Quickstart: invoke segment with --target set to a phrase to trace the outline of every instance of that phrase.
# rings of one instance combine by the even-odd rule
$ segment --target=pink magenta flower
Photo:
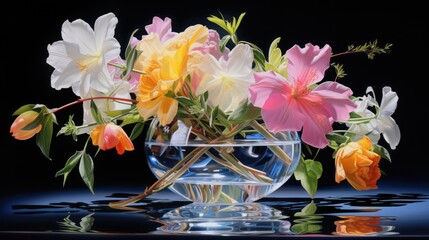
[[[330,58],[332,54],[330,45],[325,45],[322,49],[309,43],[303,49],[296,45],[287,51],[285,55],[288,61],[287,71],[288,75],[288,80],[272,71],[266,72],[254,73],[255,79],[255,83],[249,87],[251,102],[257,107],[261,108],[262,117],[268,129],[273,132],[284,131],[300,131],[302,128],[302,140],[309,145],[319,148],[323,148],[329,144],[326,134],[332,131],[332,125],[334,121],[345,121],[349,119],[349,113],[354,110],[356,106],[349,98],[352,94],[352,90],[345,86],[335,82],[329,81],[324,82],[318,85],[313,89],[314,85],[323,79],[325,70],[329,67]]]
[[[102,150],[106,150],[116,148],[118,154],[122,155],[126,151],[124,150],[130,151],[134,150],[134,146],[132,142],[128,136],[123,129],[119,126],[112,123],[106,123],[108,124],[99,125],[91,131],[90,136],[92,140],[93,145],[98,146]]]

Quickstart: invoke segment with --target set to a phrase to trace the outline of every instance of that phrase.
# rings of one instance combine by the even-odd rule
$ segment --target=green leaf
[[[51,160],[50,155],[49,157],[50,151],[50,147],[52,139],[53,129],[53,121],[54,121],[51,115],[45,115],[48,116],[44,118],[42,122],[42,127],[41,131],[37,134],[36,141],[37,145],[45,156],[46,157],[50,160]]]
[[[282,55],[281,51],[277,46],[281,39],[282,38],[278,37],[272,42],[269,48],[268,61],[270,63],[277,67],[281,64],[282,60]]]
[[[219,112],[219,106],[216,106],[216,107],[212,109],[210,116],[209,122],[209,126],[212,126],[213,125],[213,121],[216,119]]]
[[[76,153],[71,156],[66,163],[64,167],[55,174],[55,178],[56,177],[63,175],[64,176],[63,185],[64,186],[66,182],[67,178],[69,174],[77,164],[80,160],[83,153],[83,151],[76,151]]]
[[[226,35],[220,40],[219,45],[220,51],[223,53],[227,44],[230,40],[231,39],[231,35]]]
[[[99,111],[97,106],[93,100],[91,98],[90,104],[91,112],[93,117],[97,124],[103,124],[104,122],[103,118],[100,112]]]
[[[305,160],[301,158],[297,167],[297,168],[294,173],[295,179],[301,181],[302,186],[307,192],[310,196],[312,198],[314,198],[315,193],[317,192],[318,184],[318,179],[321,177],[323,170],[322,164],[320,162],[312,160]]]
[[[126,72],[125,70],[122,74],[122,77],[124,77],[126,76],[133,70],[135,61],[139,56],[141,53],[141,51],[138,51],[135,46],[129,53],[126,57]]]
[[[190,108],[191,107],[195,104],[194,101],[186,97],[182,96],[179,96],[175,98],[180,104],[186,108]]]
[[[322,228],[322,226],[321,224],[313,223],[311,221],[309,222],[303,222],[296,224],[292,225],[291,228],[292,232],[296,234],[304,234],[319,233]]]
[[[24,112],[33,110],[33,109],[36,104],[28,104],[24,105],[17,109],[12,115],[13,116],[19,115]]]
[[[46,115],[42,112],[40,112],[36,118],[30,123],[26,125],[26,126],[21,129],[24,130],[31,130],[37,127],[41,124],[42,124],[45,119],[44,116]]]
[[[264,53],[259,50],[254,48],[253,50],[254,58],[255,62],[261,66],[265,66],[266,59],[265,58]]]
[[[79,166],[79,170],[81,177],[82,178],[84,182],[93,194],[95,194],[94,191],[94,165],[91,156],[86,153],[84,153],[81,157],[80,163]]]
[[[130,124],[137,123],[142,121],[142,118],[140,114],[138,113],[131,113],[133,114],[129,114],[126,118],[124,118],[121,124],[121,126],[129,125]]]
[[[228,119],[227,115],[220,109],[219,109],[217,114],[217,118],[222,125],[225,126],[226,129],[230,129],[232,128],[232,124],[231,123]]]
[[[331,141],[335,141],[338,145],[342,145],[340,144],[345,143],[349,140],[349,138],[343,135],[336,133],[331,133],[333,132],[326,134],[327,139]]]
[[[390,155],[387,149],[379,145],[374,145],[373,148],[373,152],[374,152],[381,156],[381,158],[388,160],[390,162],[392,162],[391,159]]]
[[[130,140],[132,141],[134,140],[143,132],[144,128],[144,123],[143,123],[140,122],[135,124],[130,135]]]
[[[303,208],[300,212],[297,212],[293,215],[296,216],[307,216],[314,215],[316,213],[317,207],[313,200]]]
[[[130,55],[132,50],[135,48],[131,47],[131,43],[134,35],[139,29],[135,29],[132,33],[130,37],[126,48],[125,55],[126,57]]]
[[[241,123],[243,122],[252,120],[257,118],[260,116],[261,110],[260,108],[254,107],[251,103],[247,102],[245,102],[238,107],[229,115],[228,120],[231,124]]]

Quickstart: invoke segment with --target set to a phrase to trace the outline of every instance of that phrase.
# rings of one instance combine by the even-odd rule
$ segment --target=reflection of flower
[[[356,142],[351,142],[340,148],[337,152],[335,157],[336,171],[335,180],[339,182],[345,179],[357,190],[365,190],[377,188],[376,183],[379,178],[380,178],[381,174],[379,167],[380,156],[378,154],[371,151],[372,145],[371,141],[366,135],[362,139]]]
[[[376,235],[384,230],[381,224],[381,220],[379,216],[340,216],[341,220],[338,220],[334,223],[336,227],[336,232],[332,233],[335,235],[352,236]]]
[[[237,30],[243,19],[244,13],[230,21],[214,16],[208,17],[209,21],[227,32],[223,36],[217,31],[201,24],[192,25],[180,32],[173,31],[170,18],[154,17],[139,39],[132,35],[121,58],[119,42],[113,37],[118,20],[112,12],[98,18],[93,29],[83,20],[65,21],[62,28],[62,40],[49,45],[47,61],[54,69],[51,79],[51,86],[56,89],[71,88],[80,99],[51,110],[43,104],[27,104],[13,113],[18,116],[9,130],[16,139],[23,140],[36,136],[37,144],[47,158],[50,154],[50,146],[57,112],[80,102],[84,106],[82,125],[76,125],[71,116],[58,134],[70,135],[77,141],[79,137],[87,137],[87,142],[102,150],[116,149],[119,155],[135,149],[132,142],[143,132],[145,122],[157,119],[161,128],[170,129],[169,134],[178,129],[195,139],[200,139],[211,142],[232,142],[235,137],[257,132],[268,139],[274,139],[274,133],[285,130],[302,131],[302,140],[309,151],[303,154],[295,175],[312,197],[317,187],[317,180],[322,173],[322,164],[315,159],[319,150],[328,147],[336,152],[337,181],[347,179],[357,190],[375,188],[378,177],[378,157],[389,158],[387,150],[374,141],[361,140],[357,143],[352,142],[363,137],[382,134],[393,150],[398,145],[400,137],[399,128],[391,116],[396,109],[397,95],[389,87],[383,88],[383,99],[379,106],[370,96],[354,97],[352,89],[336,81],[346,76],[340,64],[332,62],[333,57],[356,53],[366,53],[371,60],[376,54],[386,53],[392,44],[379,47],[376,41],[356,46],[350,46],[346,52],[334,54],[328,43],[321,47],[309,43],[302,47],[295,45],[283,52],[278,46],[280,38],[273,39],[267,53],[248,41],[238,40]],[[90,145],[84,144],[83,149],[74,153],[57,175],[66,177],[80,161],[85,167],[80,168],[82,178],[92,191],[93,185],[93,160],[87,152]],[[242,174],[264,179],[264,172],[259,172],[249,167],[241,170]],[[239,159],[233,159],[227,153],[221,156],[227,166],[241,166]],[[273,153],[286,162],[290,162],[290,156],[272,146]],[[325,72],[333,69],[336,73],[335,79],[325,79]],[[358,166],[352,167],[351,157],[356,158]],[[125,131],[125,126],[134,126],[130,134]],[[368,107],[376,107],[376,113],[369,112]],[[182,173],[187,169],[180,169],[176,174]],[[202,149],[198,154],[204,154]]]

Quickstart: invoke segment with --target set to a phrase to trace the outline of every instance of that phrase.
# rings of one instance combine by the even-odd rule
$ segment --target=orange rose
[[[31,129],[25,129],[29,124],[33,123],[39,115],[39,113],[35,111],[27,111],[22,113],[15,119],[10,128],[10,132],[15,139],[20,140],[26,140],[32,137],[36,134],[40,132],[42,128],[42,124],[39,124],[35,127]]]
[[[128,136],[122,128],[112,123],[107,124],[99,125],[92,130],[90,134],[92,141],[93,145],[98,146],[103,150],[107,150],[116,147],[117,153],[121,155],[126,151],[124,150],[131,151],[135,149],[132,142]]]
[[[335,179],[338,184],[345,179],[357,190],[378,189],[376,184],[381,175],[379,167],[380,155],[377,154],[371,151],[372,147],[372,142],[366,135],[362,139],[356,142],[351,142],[338,150],[335,158],[336,170]]]
[[[333,223],[336,225],[336,232],[332,233],[335,235],[354,236],[373,235],[379,233],[383,230],[381,223],[380,217],[376,216],[341,216],[342,220],[338,220]]]

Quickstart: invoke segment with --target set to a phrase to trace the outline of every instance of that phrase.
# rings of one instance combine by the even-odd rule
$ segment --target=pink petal
[[[297,45],[295,45],[287,51],[285,55],[288,60],[288,65],[287,69],[290,82],[291,81],[295,81],[301,79],[305,76],[311,72],[315,75],[310,78],[304,78],[309,81],[306,85],[308,86],[314,83],[316,83],[323,79],[324,73],[327,68],[329,68],[330,58],[332,54],[331,48],[329,45],[325,45],[321,50],[318,46],[314,46],[309,43],[303,48],[301,48]]]
[[[345,121],[349,119],[349,113],[356,109],[356,105],[350,98],[353,93],[351,89],[341,84],[331,81],[327,81],[329,82],[324,82],[315,88],[312,92],[318,95],[323,99],[324,105],[329,111],[329,115],[332,116],[335,121]]]
[[[326,134],[332,131],[332,125],[333,121],[330,117],[328,111],[323,107],[326,105],[318,104],[314,104],[314,102],[300,100],[299,105],[301,112],[305,117],[305,121],[303,125],[302,136],[301,135],[302,141],[314,147],[323,148],[327,146],[329,142],[326,137]]]
[[[172,31],[171,23],[171,19],[167,17],[163,20],[156,16],[154,18],[153,16],[153,20],[152,24],[146,26],[145,29],[146,30],[148,34],[153,33],[154,33],[158,34],[161,41],[162,42],[164,42],[178,34]]]
[[[289,99],[283,94],[272,94],[267,100],[264,105],[261,113],[265,123],[267,127],[271,132],[286,131],[300,131],[306,119],[304,115],[300,113],[299,107],[294,99]]]
[[[275,93],[282,94],[286,91],[290,92],[290,88],[287,84],[286,80],[284,78],[272,71],[268,72],[260,72],[254,73],[255,83],[249,86],[250,98],[251,101],[254,106],[262,108],[267,100],[271,95]]]

